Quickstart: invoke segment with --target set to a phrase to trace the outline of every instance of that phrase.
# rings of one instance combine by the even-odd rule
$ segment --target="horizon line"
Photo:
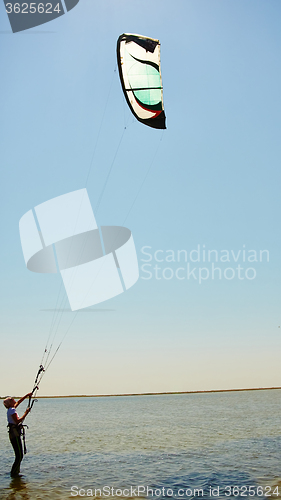
[[[130,393],[108,394],[87,395],[85,394],[77,395],[41,396],[36,396],[35,400],[36,399],[53,398],[83,398],[114,397],[145,396],[166,395],[170,395],[193,394],[208,394],[213,393],[236,392],[254,391],[273,390],[280,390],[281,387],[272,387],[250,388],[228,389],[201,390],[195,391],[178,391],[158,392],[136,393]],[[1,397],[0,395],[0,399],[4,399],[8,396]],[[15,398],[19,398],[16,395]]]

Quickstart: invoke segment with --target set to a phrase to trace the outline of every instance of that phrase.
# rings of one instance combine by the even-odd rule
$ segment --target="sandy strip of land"
[[[183,391],[161,392],[135,393],[113,394],[100,394],[89,395],[87,394],[73,395],[45,396],[47,395],[41,396],[36,396],[36,399],[43,398],[87,398],[110,397],[147,396],[170,395],[195,394],[205,394],[216,393],[235,392],[255,391],[276,390],[280,390],[281,387],[265,387],[263,388],[250,388],[228,389],[219,389],[204,391],[203,390],[199,391]],[[5,399],[6,395],[5,397],[0,396],[0,399]],[[19,396],[15,396],[16,400]]]

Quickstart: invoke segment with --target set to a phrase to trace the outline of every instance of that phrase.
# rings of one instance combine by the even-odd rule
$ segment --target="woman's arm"
[[[32,397],[32,393],[29,393],[27,394],[21,398],[15,403],[14,407],[17,408],[25,399],[30,397],[31,395]]]
[[[27,415],[30,411],[29,407],[25,412],[22,417],[19,417],[17,413],[12,414],[12,417],[16,425],[22,423]]]

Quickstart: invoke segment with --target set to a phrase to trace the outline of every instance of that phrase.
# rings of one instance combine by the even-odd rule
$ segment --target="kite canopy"
[[[128,104],[135,117],[141,122],[151,127],[159,129],[166,129],[163,99],[163,91],[160,64],[160,44],[159,40],[145,37],[140,35],[128,34],[123,34],[118,38],[117,45],[117,56],[119,72],[122,88]]]

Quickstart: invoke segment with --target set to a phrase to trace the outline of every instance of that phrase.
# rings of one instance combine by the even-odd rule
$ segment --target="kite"
[[[162,129],[166,129],[163,99],[163,91],[160,64],[160,44],[159,40],[145,37],[140,35],[128,34],[123,34],[118,38],[117,45],[117,56],[119,72],[122,88],[127,102],[132,112],[138,121],[153,128]]]

